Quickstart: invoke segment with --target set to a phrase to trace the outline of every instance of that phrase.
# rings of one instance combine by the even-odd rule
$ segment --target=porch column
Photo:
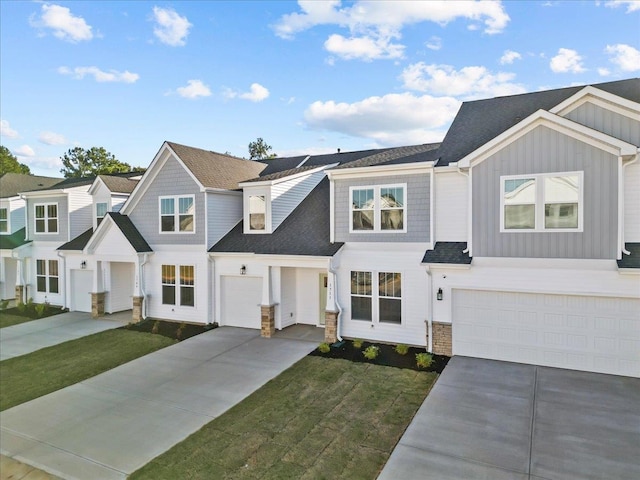
[[[335,290],[336,281],[335,274],[328,272],[327,279],[327,297],[325,309],[325,342],[330,344],[336,342],[338,338],[338,334],[337,330],[338,326],[338,319],[339,311],[337,306],[336,297],[337,292]]]
[[[23,259],[17,258],[16,267],[16,277],[15,294],[15,298],[16,304],[23,303],[25,302],[25,289],[23,280],[24,276],[23,267],[24,269]]]
[[[275,333],[275,306],[273,302],[271,283],[271,267],[267,266],[264,273],[262,287],[263,287],[262,294],[261,317],[261,336],[267,338],[272,337]]]
[[[141,260],[140,255],[138,255],[134,264],[134,286],[132,294],[132,323],[138,323],[143,320],[144,297],[143,293],[141,273]]]
[[[96,261],[95,268],[93,271],[93,283],[91,297],[92,318],[96,318],[104,315],[105,311],[105,294],[102,279],[102,261]]]

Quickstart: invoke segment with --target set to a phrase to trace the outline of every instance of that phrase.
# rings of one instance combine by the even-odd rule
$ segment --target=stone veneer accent
[[[450,323],[442,323],[433,321],[432,324],[433,339],[432,344],[433,353],[441,355],[452,356],[452,327]]]
[[[132,314],[132,323],[138,323],[143,320],[142,314],[144,297],[140,296],[133,296],[132,298],[133,304],[132,309],[133,307]]]
[[[337,340],[337,328],[338,312],[330,311],[325,311],[325,342],[331,344],[335,343]]]
[[[275,305],[261,305],[261,336],[267,338],[271,338],[275,333]]]
[[[24,301],[24,286],[22,285],[17,285],[15,288],[15,298],[16,304],[23,303]]]
[[[100,292],[96,293],[91,293],[91,299],[92,317],[96,318],[104,315],[105,311],[105,292]]]

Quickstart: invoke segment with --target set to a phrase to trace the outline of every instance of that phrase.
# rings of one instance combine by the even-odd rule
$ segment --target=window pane
[[[551,204],[545,205],[545,228],[578,228],[578,204],[567,204],[559,203],[557,204]]]
[[[59,293],[58,288],[58,278],[56,277],[49,277],[49,292],[52,293]]]
[[[383,323],[388,323],[401,324],[401,300],[398,299],[386,298],[381,297],[379,300],[379,321]]]
[[[6,220],[7,218],[7,209],[5,208],[1,208],[0,211],[0,220]]]
[[[162,285],[162,303],[165,304],[171,305],[175,305],[175,286],[166,285]]]
[[[37,260],[37,275],[45,275],[46,273],[46,261],[44,260]]]
[[[161,231],[165,232],[174,231],[175,229],[175,217],[171,216],[162,216],[161,219]]]
[[[266,205],[264,196],[249,196],[249,226],[250,230],[265,230],[265,221]]]
[[[189,285],[194,286],[194,266],[180,266],[180,285]]]
[[[165,284],[175,284],[175,266],[173,265],[162,265],[162,283]]]
[[[46,277],[44,276],[38,276],[37,279],[37,291],[40,292],[46,292]]]
[[[8,222],[5,220],[0,220],[0,232],[2,233],[6,233],[8,230]]]
[[[404,203],[404,196],[402,187],[387,187],[380,189],[380,207],[384,209],[385,208],[399,208],[403,207]]]
[[[400,209],[396,209],[392,210],[381,210],[381,226],[382,230],[403,230],[403,214],[404,210]]]
[[[401,273],[391,273],[379,272],[379,296],[401,298]]]
[[[374,209],[374,189],[361,189],[359,190],[352,190],[352,203],[354,209]]]
[[[55,219],[50,219],[47,221],[48,229],[47,231],[51,233],[53,233],[57,232],[57,219],[53,218]]]
[[[504,229],[535,229],[535,205],[505,205],[504,218]]]
[[[570,176],[546,177],[544,185],[545,187],[544,193],[545,203],[578,203],[579,197],[579,177],[576,175],[568,175]]]
[[[194,216],[192,215],[179,215],[180,229],[180,231],[193,231],[194,229]]]
[[[57,205],[53,204],[55,205],[48,205],[47,208],[48,217],[51,218],[57,218]]]
[[[265,214],[261,213],[252,213],[249,215],[250,225],[250,230],[264,230],[265,228]]]
[[[353,211],[353,230],[373,230],[374,226],[374,210],[362,210],[358,211]]]
[[[351,273],[351,293],[357,295],[371,295],[371,272],[359,272],[355,271]]]
[[[100,218],[105,216],[107,211],[107,203],[100,202],[102,203],[96,203],[96,215],[99,219]]]
[[[175,213],[174,208],[174,199],[170,198],[166,199],[161,199],[161,214],[164,215],[172,215]]]
[[[49,260],[49,275],[54,276],[58,276],[58,261],[56,260]]]
[[[193,287],[183,286],[180,289],[180,306],[195,306],[194,299],[194,294],[195,290]]]
[[[40,233],[45,231],[45,221],[40,219],[41,220],[36,220],[35,224],[36,232]]]
[[[359,320],[372,321],[372,301],[371,297],[362,297],[352,296],[351,298],[352,320]]]
[[[535,178],[524,178],[522,179],[511,179],[505,180],[505,186],[504,190],[505,194],[505,204],[535,203]]]
[[[38,218],[44,218],[45,214],[45,208],[43,205],[39,205],[35,207],[35,217]]]
[[[185,197],[183,198],[179,198],[179,213],[182,214],[193,214],[194,212],[194,203],[193,198],[189,197]]]

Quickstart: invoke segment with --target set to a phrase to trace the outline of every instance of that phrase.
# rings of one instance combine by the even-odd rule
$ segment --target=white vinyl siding
[[[434,206],[435,228],[435,241],[467,241],[468,211],[468,179],[465,175],[455,172],[438,173],[438,169],[435,169],[436,173],[434,179],[435,184],[434,188],[435,192]]]
[[[640,161],[636,161],[635,163],[628,166],[624,169],[625,174],[624,183],[624,242],[640,242]]]

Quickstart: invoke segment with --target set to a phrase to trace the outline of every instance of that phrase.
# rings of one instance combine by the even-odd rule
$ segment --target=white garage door
[[[132,300],[134,285],[134,263],[111,262],[111,286],[109,294],[110,296],[110,308],[112,313],[132,309]]]
[[[93,283],[93,271],[89,270],[71,270],[71,286],[70,309],[72,311],[91,312],[91,291]]]
[[[454,355],[460,355],[542,365],[555,367],[640,377],[640,300],[619,298],[537,294],[472,290],[454,290],[453,301],[452,350]]]
[[[261,309],[260,307],[262,295],[262,279],[258,277],[243,277],[223,276],[221,279],[221,305],[222,325],[259,329],[261,322]]]

